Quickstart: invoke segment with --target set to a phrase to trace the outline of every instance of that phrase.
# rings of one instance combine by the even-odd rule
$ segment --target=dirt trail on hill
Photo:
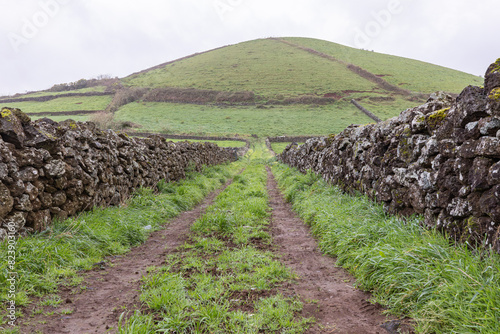
[[[57,308],[46,307],[43,313],[32,318],[27,315],[21,320],[20,333],[40,333],[49,334],[70,333],[74,334],[107,333],[115,333],[120,315],[125,310],[132,312],[141,308],[139,300],[141,278],[146,275],[148,267],[163,265],[166,254],[185,242],[189,233],[189,229],[192,223],[203,215],[207,207],[211,205],[216,196],[226,188],[233,180],[229,180],[223,187],[207,196],[203,202],[190,211],[184,212],[174,219],[161,231],[153,232],[145,243],[121,257],[109,257],[102,263],[97,264],[94,270],[83,274],[85,281],[76,288],[60,287],[59,294],[63,302]],[[61,316],[61,310],[72,310],[71,314]],[[54,312],[53,316],[46,317],[45,312]],[[86,286],[85,290],[81,290],[81,286]]]
[[[291,205],[285,202],[282,196],[272,173],[268,167],[268,188],[272,211],[272,221],[271,226],[274,243],[282,255],[282,262],[299,276],[297,284],[292,284],[285,288],[284,295],[299,295],[304,303],[303,316],[316,318],[315,326],[309,329],[307,333],[340,333],[347,334],[398,333],[396,328],[401,327],[402,333],[412,332],[407,325],[400,325],[399,321],[389,318],[381,313],[385,310],[382,306],[372,304],[368,301],[372,295],[353,288],[354,278],[343,269],[335,266],[335,259],[326,256],[321,253],[315,240],[302,220],[298,218],[291,209]]]

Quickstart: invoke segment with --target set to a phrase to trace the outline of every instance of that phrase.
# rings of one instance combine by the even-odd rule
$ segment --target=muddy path
[[[33,316],[34,308],[41,309],[37,302],[25,310],[25,317],[21,320],[20,333],[48,333],[52,334],[65,333],[115,333],[120,315],[125,311],[128,316],[135,310],[141,310],[142,305],[139,299],[141,279],[150,267],[163,265],[165,256],[188,240],[191,224],[203,214],[208,206],[212,204],[217,195],[232,182],[228,181],[223,187],[209,195],[204,201],[192,210],[183,213],[169,223],[164,230],[152,233],[146,243],[119,257],[109,257],[103,262],[96,265],[94,270],[83,274],[85,280],[77,287],[60,286],[59,293],[62,303],[56,307],[46,306],[41,313]],[[397,333],[399,327],[404,334],[412,331],[398,320],[383,315],[383,307],[369,303],[370,295],[354,288],[354,278],[341,268],[335,267],[335,259],[322,255],[318,248],[317,243],[305,225],[292,211],[290,204],[285,203],[269,167],[267,186],[272,210],[271,229],[274,244],[273,249],[279,252],[283,263],[298,275],[296,282],[283,286],[279,292],[286,296],[299,296],[304,304],[302,316],[316,318],[316,323],[306,333],[351,333],[355,334],[374,333]]]
[[[41,333],[48,334],[71,333],[77,334],[99,333],[115,333],[120,316],[124,311],[131,312],[141,309],[139,298],[141,282],[141,278],[147,274],[148,267],[164,265],[165,255],[185,242],[189,233],[191,224],[201,216],[214,200],[232,181],[231,179],[221,188],[208,195],[205,200],[190,211],[183,212],[167,224],[165,229],[152,233],[145,243],[121,257],[109,257],[104,261],[95,265],[95,270],[83,274],[84,280],[79,287],[73,288],[61,286],[59,292],[62,303],[56,307],[46,307],[41,314],[30,317],[36,304],[25,310],[20,326],[20,333]],[[61,315],[66,310],[71,311],[66,315]],[[46,312],[54,314],[47,317]]]
[[[304,303],[303,316],[316,318],[316,324],[306,333],[316,333],[371,334],[398,333],[396,328],[400,327],[403,333],[411,331],[408,326],[393,318],[389,318],[381,313],[385,310],[382,306],[372,304],[368,301],[372,295],[354,288],[355,279],[346,271],[342,268],[335,266],[335,259],[323,255],[318,248],[318,244],[311,234],[308,227],[293,212],[290,204],[285,202],[272,173],[268,166],[268,188],[272,213],[272,219],[271,226],[274,243],[282,257],[282,262],[299,276],[296,284],[289,285],[283,293],[287,295],[299,295]]]

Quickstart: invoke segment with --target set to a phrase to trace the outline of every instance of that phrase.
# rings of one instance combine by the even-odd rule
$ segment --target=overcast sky
[[[0,95],[50,88],[55,83],[73,82],[79,79],[107,75],[122,77],[137,71],[190,54],[222,46],[259,38],[274,37],[312,37],[384,53],[412,58],[483,76],[488,65],[500,57],[499,27],[500,0],[309,0],[40,0],[0,0]]]

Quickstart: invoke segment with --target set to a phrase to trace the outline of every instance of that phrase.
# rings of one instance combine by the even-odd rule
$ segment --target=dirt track
[[[212,193],[200,204],[192,210],[183,213],[169,223],[164,230],[152,233],[146,243],[132,250],[123,257],[108,258],[104,263],[96,265],[96,269],[84,275],[85,279],[82,284],[86,289],[70,289],[63,286],[60,290],[60,296],[64,303],[56,308],[46,308],[43,313],[32,318],[26,317],[22,319],[21,333],[45,333],[49,334],[70,333],[74,334],[107,333],[109,328],[116,328],[120,314],[125,310],[131,310],[140,309],[139,295],[141,278],[146,275],[148,267],[162,265],[167,253],[173,250],[187,240],[190,225],[203,214],[206,208],[211,205],[216,196],[229,185],[230,180],[224,187]],[[59,311],[68,309],[73,311],[70,315],[61,316]],[[53,316],[47,317],[42,314],[55,311]],[[29,323],[25,321],[29,319]]]
[[[295,216],[289,204],[285,203],[270,170],[268,169],[268,188],[272,213],[272,221],[271,226],[274,242],[284,264],[293,270],[299,277],[296,283],[285,286],[281,292],[285,295],[299,295],[304,303],[303,316],[316,318],[316,324],[306,333],[381,333],[397,333],[398,321],[389,319],[382,315],[383,308],[368,302],[370,295],[353,288],[354,279],[344,270],[335,266],[335,260],[322,255],[318,249],[317,244],[302,221]],[[146,243],[122,257],[109,258],[103,263],[96,265],[96,269],[85,274],[84,289],[79,288],[73,289],[62,287],[60,293],[63,303],[56,308],[46,308],[43,313],[32,318],[27,316],[22,320],[21,333],[102,333],[115,332],[110,328],[116,328],[119,316],[125,310],[141,309],[141,305],[138,299],[141,277],[146,274],[148,267],[162,265],[166,254],[187,240],[190,225],[199,218],[222,189],[208,196],[204,202],[191,211],[182,214],[174,220],[163,230],[153,233]],[[73,310],[66,316],[61,316],[60,310]],[[43,314],[54,311],[54,315],[48,317]]]
[[[335,266],[335,260],[322,254],[318,249],[317,243],[305,225],[293,212],[290,204],[286,203],[278,189],[276,182],[270,170],[268,168],[268,188],[272,210],[272,233],[274,242],[279,248],[284,264],[295,272],[299,277],[297,284],[289,286],[286,295],[300,295],[304,304],[303,316],[316,318],[316,325],[306,333],[341,333],[345,334],[398,333],[394,330],[384,328],[396,328],[398,322],[383,315],[384,309],[378,305],[374,305],[369,302],[370,294],[358,290],[353,287],[355,281],[353,277],[343,269]]]

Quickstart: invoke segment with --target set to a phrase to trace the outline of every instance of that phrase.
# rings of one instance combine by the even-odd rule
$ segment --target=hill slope
[[[342,61],[356,65],[378,76],[390,83],[412,91],[428,94],[439,90],[451,93],[460,93],[462,89],[468,85],[483,85],[483,79],[477,76],[440,66],[416,60],[384,54],[353,48],[322,40],[307,38],[283,38],[283,40],[332,56]]]
[[[130,76],[123,80],[125,85],[147,87],[176,87],[230,91],[252,91],[266,99],[278,95],[294,96],[307,94],[318,95],[337,93],[343,96],[346,91],[361,91],[382,94],[393,93],[348,69],[350,63],[393,85],[417,93],[429,94],[437,90],[442,90],[452,93],[458,93],[468,84],[481,84],[481,78],[472,75],[419,61],[356,49],[325,41],[305,38],[290,38],[276,39],[272,38],[250,41],[218,49],[174,62],[147,72]],[[337,60],[327,59],[324,55],[329,56]]]
[[[47,91],[0,100],[3,106],[17,107],[37,118],[49,115],[57,121],[69,118],[82,121],[92,118],[92,113],[101,110],[113,111],[115,119],[124,124],[131,122],[142,128],[138,131],[153,131],[176,134],[245,135],[321,135],[340,131],[352,123],[364,124],[373,121],[350,103],[351,99],[355,99],[381,119],[397,116],[402,110],[424,103],[429,94],[437,90],[457,94],[468,85],[482,85],[482,79],[473,75],[414,60],[355,49],[327,41],[305,38],[270,38],[249,41],[188,56],[135,73],[122,79],[104,80],[103,85],[60,93]]]
[[[344,66],[319,57],[312,56],[308,53],[270,39],[264,39],[237,44],[182,60],[170,64],[165,67],[127,78],[123,80],[126,85],[149,87],[165,87],[163,86],[230,91],[252,91],[259,95],[270,97],[279,94],[294,96],[305,94],[325,94],[332,91],[351,90],[365,90],[370,91],[376,89],[374,84],[361,77],[352,75],[350,71]]]

